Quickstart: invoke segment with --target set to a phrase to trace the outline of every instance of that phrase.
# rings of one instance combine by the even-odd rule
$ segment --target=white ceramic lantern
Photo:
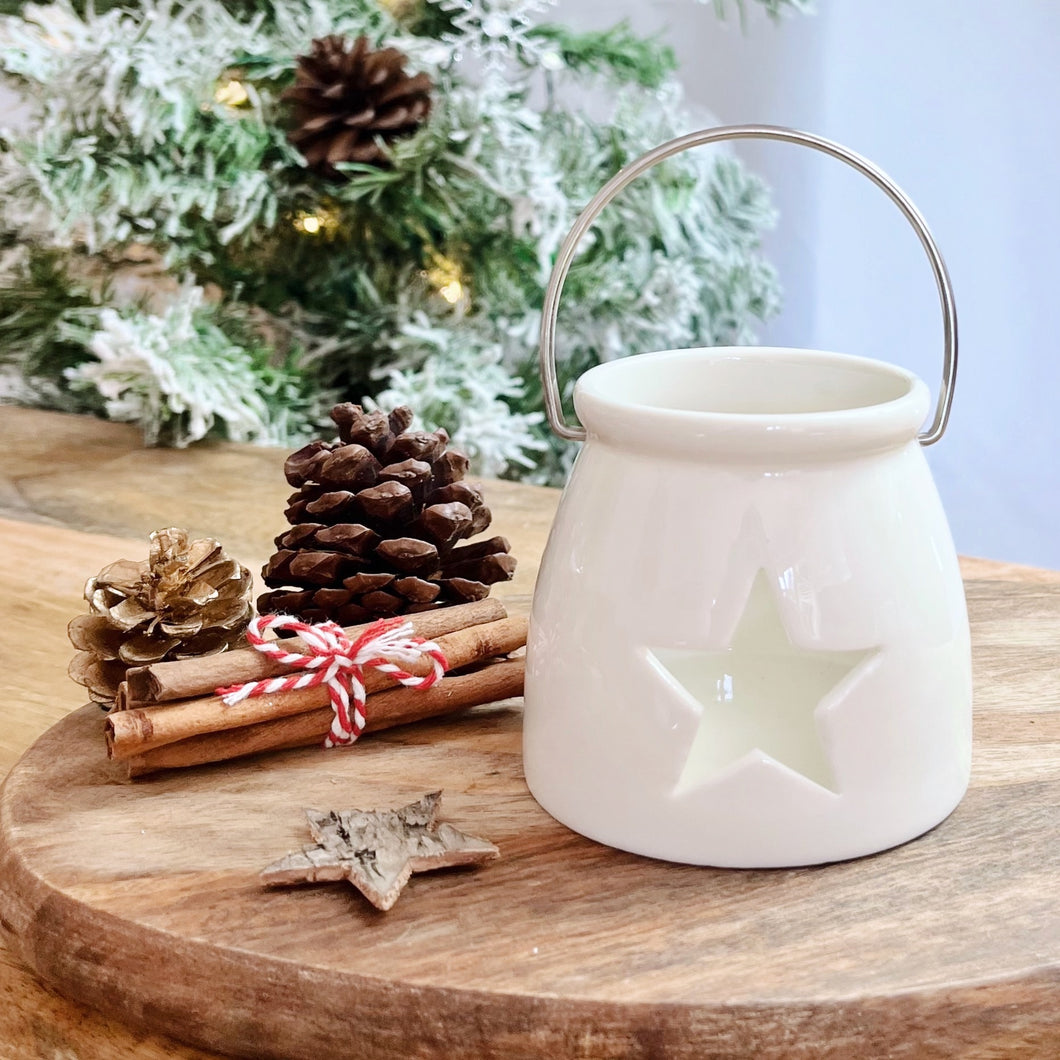
[[[541,355],[550,420],[561,437],[584,439],[545,552],[533,605],[525,691],[524,766],[531,793],[553,817],[592,839],[640,854],[688,863],[738,867],[792,866],[852,858],[900,844],[935,826],[953,810],[968,786],[971,751],[971,661],[966,605],[954,545],[921,448],[943,435],[952,397],[957,345],[954,303],[944,263],[919,212],[886,175],[848,149],[809,134],[767,126],[738,126],[701,131],[663,145],[626,167],[587,206],[560,251],[544,306]],[[918,435],[930,407],[929,389],[915,375],[887,363],[822,351],[742,347],[657,352],[607,363],[587,371],[575,387],[574,402],[584,431],[564,423],[556,377],[554,337],[560,293],[579,239],[614,195],[653,164],[684,149],[723,139],[761,137],[808,145],[847,162],[887,192],[916,230],[932,264],[946,323],[943,383],[932,423]]]

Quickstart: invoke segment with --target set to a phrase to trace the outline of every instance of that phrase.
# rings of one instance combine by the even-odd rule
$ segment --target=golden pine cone
[[[252,579],[249,570],[227,555],[219,542],[206,538],[189,542],[187,530],[169,527],[151,533],[149,558],[144,561],[118,560],[87,581],[84,594],[91,611],[72,620],[67,630],[77,653],[69,666],[70,677],[88,688],[95,702],[111,704],[128,668],[165,660],[220,653],[239,641],[253,614]]]
[[[448,433],[410,430],[413,414],[406,406],[390,412],[366,412],[358,405],[343,402],[330,412],[340,432],[338,442],[315,441],[290,455],[285,464],[286,479],[295,489],[285,514],[292,527],[276,538],[277,551],[263,570],[263,582],[273,590],[258,598],[258,612],[294,615],[306,621],[334,620],[342,626],[484,598],[494,583],[512,578],[516,564],[504,537],[460,544],[487,529],[492,517],[479,488],[463,480],[469,465],[467,457],[448,447]]]
[[[378,141],[388,142],[414,132],[430,113],[430,78],[422,72],[410,77],[403,71],[406,55],[394,48],[370,49],[367,38],[361,35],[350,48],[343,36],[334,35],[312,41],[311,54],[298,57],[295,83],[280,97],[292,105],[292,125],[287,139],[301,152],[310,168],[332,179],[343,179],[335,164],[346,162],[382,163],[386,159]]]

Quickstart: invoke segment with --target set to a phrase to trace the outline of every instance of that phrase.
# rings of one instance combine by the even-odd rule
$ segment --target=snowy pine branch
[[[148,437],[183,444],[208,434],[274,441],[307,431],[316,414],[312,395],[410,403],[429,426],[443,426],[474,454],[479,472],[560,479],[570,455],[546,436],[534,358],[542,299],[557,249],[581,208],[623,164],[667,138],[690,131],[669,47],[619,27],[579,33],[558,24],[547,0],[271,0],[263,6],[208,0],[163,0],[138,8],[78,11],[62,0],[0,21],[0,68],[37,107],[30,131],[6,133],[0,159],[0,226],[43,253],[85,256],[104,268],[128,253],[159,256],[174,283],[190,273],[195,281],[164,309],[121,302],[100,290],[92,319],[54,315],[48,341],[59,358],[41,375],[25,342],[11,358],[43,396],[141,423]],[[631,186],[600,218],[571,269],[560,319],[559,348],[564,387],[591,364],[643,350],[746,340],[779,303],[776,278],[759,251],[759,235],[774,221],[767,190],[724,150],[701,150],[671,159]],[[337,161],[338,180],[315,173],[286,137],[292,118],[283,94],[313,40],[333,34],[399,50],[409,72],[430,78],[431,115],[414,133],[386,145],[384,164]],[[273,320],[290,321],[307,352],[291,361],[227,327],[225,313],[195,292],[206,283]],[[609,112],[593,119],[568,101],[569,91],[596,85]],[[805,7],[803,0],[757,0],[773,14]]]

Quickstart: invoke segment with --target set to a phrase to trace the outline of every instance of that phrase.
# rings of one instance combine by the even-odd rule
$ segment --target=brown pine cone
[[[338,442],[314,441],[291,455],[285,463],[285,476],[295,489],[285,514],[292,528],[276,538],[277,551],[263,570],[264,583],[274,590],[258,597],[259,612],[290,614],[315,623],[329,618],[345,626],[388,616],[485,598],[493,583],[510,579],[516,566],[508,541],[501,536],[470,544],[458,543],[487,529],[492,518],[479,489],[462,480],[469,466],[466,456],[448,448],[448,433],[411,430],[412,412],[403,406],[390,413],[366,412],[359,406],[344,402],[330,412],[341,433]]]
[[[117,560],[87,582],[84,594],[92,613],[74,618],[68,628],[70,640],[78,651],[70,665],[70,677],[88,688],[94,701],[110,705],[128,668],[166,660],[219,653],[240,641],[253,613],[252,578],[249,570],[227,555],[219,543],[209,538],[189,542],[186,530],[169,528],[151,533],[149,558],[145,561]]]
[[[281,97],[292,105],[293,124],[287,135],[290,142],[303,154],[309,167],[332,179],[343,179],[335,164],[345,162],[384,163],[386,155],[379,145],[414,132],[429,114],[431,82],[426,74],[406,75],[403,68],[406,56],[395,48],[370,49],[367,38],[361,35],[349,49],[345,37],[334,35],[312,41],[311,54],[298,57],[295,82]]]

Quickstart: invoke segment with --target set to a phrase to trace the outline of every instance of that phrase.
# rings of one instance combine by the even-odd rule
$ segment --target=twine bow
[[[326,685],[335,716],[324,746],[328,748],[353,743],[364,730],[366,723],[366,693],[364,685],[364,669],[372,668],[389,675],[402,685],[425,690],[435,684],[443,675],[447,667],[446,659],[436,644],[414,635],[412,624],[399,618],[376,621],[352,642],[339,625],[331,621],[311,625],[288,616],[264,615],[255,619],[246,630],[247,641],[257,650],[286,666],[306,671],[299,675],[283,676],[215,689],[226,705],[233,705],[248,697]],[[303,654],[287,650],[280,641],[264,638],[267,632],[288,629],[301,637],[309,653]],[[422,677],[403,669],[426,657],[432,661],[432,670]]]

